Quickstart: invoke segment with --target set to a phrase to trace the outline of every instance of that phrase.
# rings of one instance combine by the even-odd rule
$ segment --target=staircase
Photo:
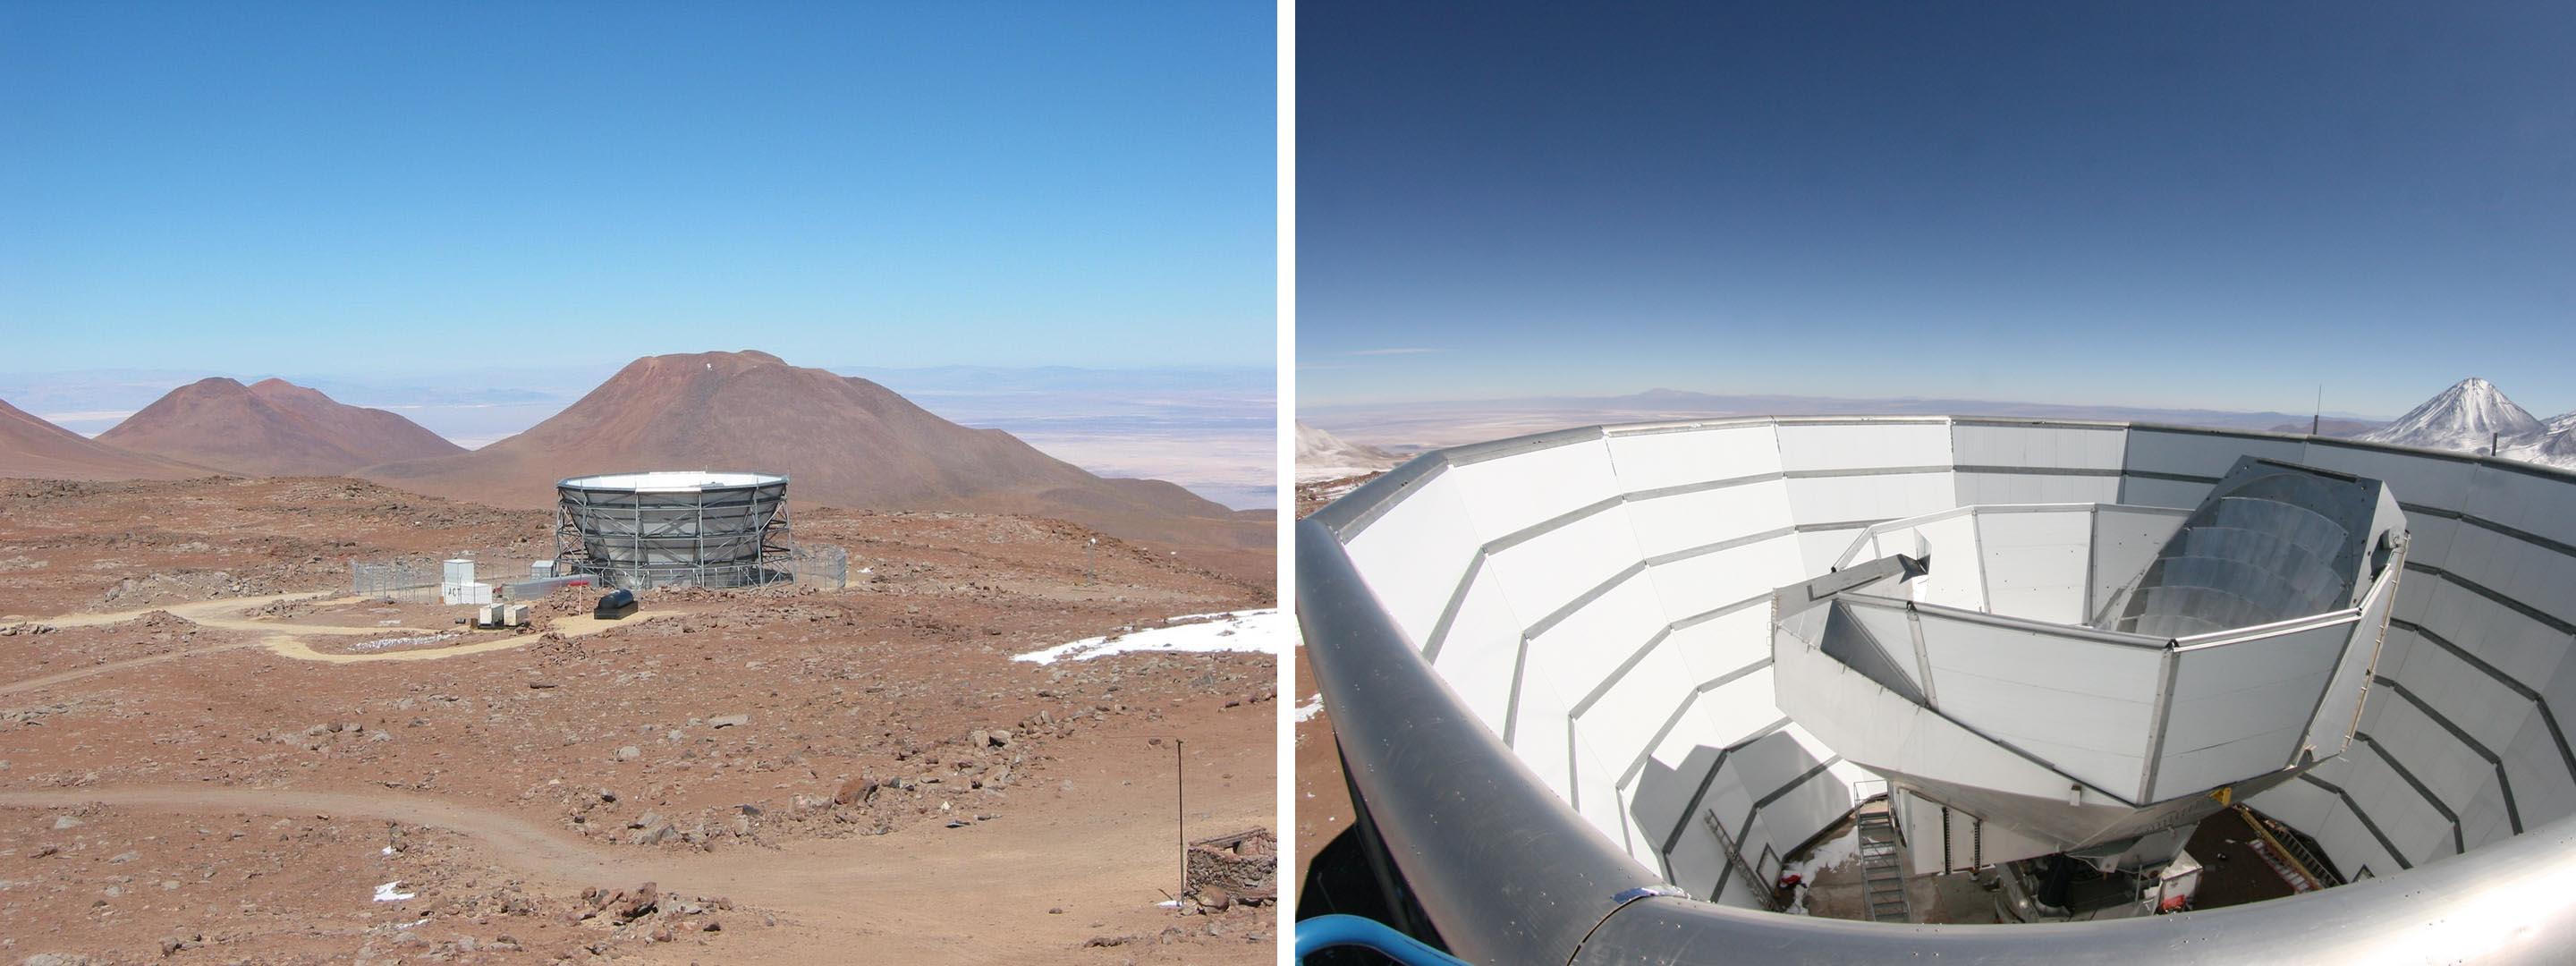
[[[1865,906],[1870,920],[1880,922],[1911,922],[1910,908],[1905,889],[1905,876],[1900,855],[1901,845],[1890,807],[1882,800],[1863,806],[1855,815],[1864,883]]]

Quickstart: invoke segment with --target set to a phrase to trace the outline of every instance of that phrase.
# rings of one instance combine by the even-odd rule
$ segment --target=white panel
[[[2106,505],[2093,514],[2094,531],[2087,565],[2092,574],[2092,587],[2086,610],[2097,613],[2120,591],[2133,586],[2187,517],[2118,509]]]
[[[1598,439],[1535,450],[1481,462],[1452,466],[1442,475],[1457,482],[1461,500],[1485,541],[1502,537],[1617,494],[1619,490],[1611,471],[1606,444]]]
[[[1786,583],[1794,583],[1831,572],[1835,562],[1855,537],[1863,531],[1856,528],[1813,531],[1796,534],[1796,541],[1800,549],[1801,576]]]
[[[1791,471],[1953,465],[1950,453],[1950,426],[1944,421],[1921,423],[1809,424],[1785,423],[1777,428],[1784,469]]]
[[[1650,567],[1660,598],[1676,618],[1709,611],[1806,580],[1809,576],[1795,535],[1784,536]]]
[[[1977,516],[1990,612],[2062,624],[2082,624],[2091,513],[2084,510],[2038,513],[1982,513]]]
[[[2423,514],[2409,514],[2407,522],[2410,538],[2407,554],[2409,560],[2420,565],[2439,567],[2447,566],[2453,538],[2464,525],[2457,520]]]
[[[1771,425],[1764,425],[1672,432],[1609,435],[1608,445],[1619,486],[1627,493],[1777,472],[1780,468],[1779,452]]]
[[[2571,775],[2556,741],[2544,721],[2534,712],[2526,717],[2523,725],[2507,743],[2489,746],[2497,751],[2510,776],[2517,805],[2527,829],[2576,814],[2576,775]]]
[[[1531,641],[1524,676],[1546,678],[1577,701],[1592,691],[1666,625],[1649,583],[1641,574],[1625,580]],[[1662,715],[1678,704],[1678,696],[1648,711],[1659,722]],[[1642,749],[1643,736],[1639,736],[1638,747],[1607,748],[1631,755]],[[1693,683],[1683,673],[1673,683],[1686,691]],[[1676,656],[1672,671],[1687,671]],[[1635,677],[1643,668],[1630,670],[1625,677]]]
[[[1510,594],[1515,607],[1526,619],[1537,622],[1641,560],[1623,507],[1613,506],[1487,556],[1484,571],[1495,576]]]
[[[2307,781],[2294,779],[2276,786],[2246,800],[2250,806],[2312,836],[2340,805],[2339,798]],[[2216,820],[2240,821],[2222,813]]]
[[[2214,484],[2133,477],[2122,477],[2117,502],[2122,504],[2190,509],[2196,507],[2214,488]]]
[[[1668,639],[1668,646],[1683,657],[1691,669],[1693,682],[1705,682],[1752,666],[1770,658],[1769,609],[1766,605],[1754,605],[1717,618],[1677,628]]]
[[[1933,473],[1895,474],[1794,478],[1788,481],[1789,502],[1794,520],[1803,525],[1882,520],[1918,516],[1952,508],[1956,490],[1947,472]]]
[[[1941,711],[1972,728],[2046,759],[2068,774],[2124,795],[2134,795],[2143,767],[2157,677],[2158,652],[2145,649],[2080,643],[1924,613],[1918,621],[1933,668],[1933,685]]]
[[[2181,652],[2172,683],[2173,699],[2152,797],[2162,800],[2258,776],[2286,766],[2303,739],[2317,702],[2352,629],[2347,622],[2274,637]]]
[[[1618,770],[1631,756],[1621,755],[1605,757],[1578,735],[1572,753],[1575,766],[1575,784],[1579,791],[1575,798],[1578,813],[1611,842],[1621,842],[1626,836],[1627,817],[1623,814],[1622,800],[1614,785]],[[1621,764],[1609,764],[1613,759]]]
[[[1773,480],[1629,502],[1626,506],[1637,533],[1639,551],[1649,557],[1708,546],[1717,543],[1788,528],[1793,522],[1788,503],[1788,483],[1784,480]]]
[[[2199,476],[2215,479],[2223,476],[2241,456],[2252,455],[2298,463],[2306,449],[2302,441],[2238,437],[2132,428],[2127,435],[2127,452],[2124,466],[2126,470]]]
[[[1846,607],[1846,613],[1869,633],[1889,663],[1920,688],[1921,684],[1918,657],[1912,647],[1912,631],[1908,617],[1900,610],[1860,605]]]
[[[1703,693],[1693,709],[1704,731],[1699,736],[1702,742],[1721,746],[1736,743],[1779,721],[1785,715],[1775,703],[1775,683],[1772,670],[1766,667]]]
[[[1930,523],[1911,530],[1933,559],[1930,573],[1905,585],[1912,599],[1920,602],[1980,611],[1987,609],[1984,563],[1978,540],[1978,522],[1974,517],[1963,515]],[[1911,548],[1900,552],[1913,553]]]
[[[1952,428],[1957,465],[2114,469],[2121,467],[2125,451],[2125,428],[2079,428],[2036,426],[1993,426],[1962,424]]]
[[[1354,565],[1392,619],[1418,649],[1424,644],[1482,543],[1452,490],[1446,471],[1396,503],[1345,546]]]
[[[2465,502],[2475,464],[2356,447],[2314,443],[2305,450],[2304,464],[2381,480],[2404,503],[2457,509]]]
[[[1567,763],[1570,750],[1566,719],[1571,706],[1582,695],[1565,693],[1553,681],[1534,675],[1525,675],[1521,681],[1516,723],[1510,748],[1559,797],[1571,800]]]
[[[1960,504],[2118,503],[2121,479],[2115,476],[2084,476],[2033,474],[1963,473],[1956,473]]]
[[[2481,467],[2471,475],[2470,492],[2463,510],[2490,521],[2554,540],[2562,544],[2576,544],[2576,482],[2564,478],[2546,479],[2526,473]]]
[[[1444,645],[1435,658],[1433,668],[1479,718],[1497,735],[1501,734],[1513,673],[1518,660],[1524,623],[1512,609],[1506,593],[1488,572],[1471,585]]]
[[[1648,750],[1648,745],[1673,711],[1692,699],[1696,684],[1684,659],[1672,651],[1668,637],[1576,720],[1579,736],[1623,764]]]
[[[2409,574],[2401,585],[2401,611],[2404,603],[2402,595],[2408,585],[2432,584],[2431,594],[2416,619],[2424,626],[2527,685],[2549,679],[2570,648],[2567,636],[2518,612],[2444,580],[2429,579],[2429,574]]]
[[[2566,623],[2576,624],[2576,596],[2565,591],[2576,586],[2576,558],[2481,527],[2463,526],[2458,529],[2444,569]]]

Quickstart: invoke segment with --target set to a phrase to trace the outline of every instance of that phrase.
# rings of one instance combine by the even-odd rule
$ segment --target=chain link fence
[[[404,603],[438,603],[443,575],[441,559],[427,557],[403,557],[381,560],[350,560],[351,594],[361,598],[385,598]]]

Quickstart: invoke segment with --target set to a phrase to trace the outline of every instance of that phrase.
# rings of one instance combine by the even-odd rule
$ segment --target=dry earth
[[[799,534],[851,551],[850,589],[649,593],[645,621],[592,622],[576,598],[547,601],[536,632],[466,631],[448,622],[464,609],[346,599],[346,558],[477,549],[502,560],[542,556],[547,514],[453,504],[341,479],[0,484],[0,701],[0,960],[72,962],[700,962],[819,961],[1153,963],[1271,963],[1277,922],[1254,879],[1268,840],[1258,835],[1191,863],[1224,882],[1178,911],[1156,905],[1182,888],[1178,843],[1272,824],[1276,660],[1255,654],[1135,654],[1041,667],[1008,656],[1185,614],[1271,605],[1270,591],[1048,520],[933,513],[803,512]],[[1186,784],[1186,831],[1175,825],[1175,745]]]

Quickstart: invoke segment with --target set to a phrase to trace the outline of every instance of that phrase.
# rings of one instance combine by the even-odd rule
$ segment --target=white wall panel
[[[1396,624],[1418,649],[1427,644],[1430,633],[1483,542],[1454,494],[1448,472],[1444,472],[1390,508],[1345,546],[1354,565]]]
[[[1957,465],[2114,469],[2123,465],[2126,429],[2031,426],[1995,426],[1960,424],[1952,429]]]
[[[1574,761],[1574,784],[1578,792],[1574,797],[1577,812],[1610,842],[1620,842],[1627,838],[1628,818],[1624,812],[1623,800],[1615,786],[1618,770],[1628,761],[1627,756],[1604,756],[1578,734],[1571,753]],[[1654,864],[1649,853],[1635,856],[1650,869]],[[1566,767],[1561,760],[1558,768]]]
[[[1784,470],[1791,471],[1953,465],[1950,449],[1950,427],[1946,421],[1919,423],[1782,424],[1777,429]]]
[[[1451,466],[1443,475],[1457,482],[1460,499],[1484,540],[1494,540],[1619,493],[1604,441],[1596,439],[1545,448],[1479,462]]]
[[[1626,519],[1624,507],[1613,506],[1489,555],[1483,568],[1502,582],[1518,611],[1535,623],[1640,561],[1632,528]]]
[[[1775,703],[1775,684],[1772,668],[1763,668],[1703,693],[1694,708],[1706,731],[1699,736],[1702,743],[1723,746],[1739,742],[1778,721],[1784,715]]]
[[[1444,681],[1495,734],[1501,734],[1513,675],[1518,658],[1525,623],[1514,611],[1506,593],[1488,572],[1471,585],[1445,642],[1432,665]]]
[[[1959,504],[2102,503],[2119,502],[2120,478],[2115,476],[2085,476],[2042,474],[1961,473],[1956,474]]]
[[[2481,468],[2471,476],[2470,495],[2463,509],[2481,518],[2569,545],[2576,545],[2576,483],[2508,470]]]
[[[1526,674],[1546,677],[1567,693],[1579,697],[1589,693],[1666,626],[1648,580],[1640,573],[1618,583],[1601,596],[1530,640]]]
[[[2536,713],[2528,715],[2511,740],[2494,746],[2511,779],[2516,803],[2526,827],[2530,828],[2576,814],[2576,775],[2571,775],[2546,723]]]
[[[1561,798],[1572,800],[1567,765],[1571,751],[1565,722],[1572,704],[1581,698],[1581,693],[1565,693],[1555,682],[1525,674],[1520,685],[1518,716],[1510,744],[1511,750]]]
[[[1990,612],[2064,624],[2082,624],[2092,514],[2085,510],[2039,513],[1984,513],[1977,516]]]
[[[2446,581],[2427,580],[2421,573],[2411,575],[2407,583],[2433,584],[2431,594],[2417,620],[2429,629],[2527,685],[2547,680],[2568,652],[2568,637],[2521,613]]]
[[[2125,476],[2121,479],[2118,503],[2124,504],[2189,509],[2197,506],[2214,488],[2213,484]]]
[[[2457,509],[2466,498],[2475,464],[2331,444],[2314,444],[2305,449],[2304,464],[2380,480],[2404,503]]]
[[[2442,568],[2447,566],[2455,536],[2465,525],[2457,520],[2424,514],[2408,514],[2409,544],[2407,554],[2409,560],[2420,565]]]
[[[1841,554],[1862,530],[1856,528],[1810,531],[1797,534],[1796,540],[1800,550],[1800,575],[1782,584],[1795,583],[1830,572]]]
[[[1638,606],[1631,598],[1651,592],[1642,579],[1633,579],[1532,643],[1527,674],[1547,674],[1568,694],[1589,695],[1645,641],[1653,639],[1662,626],[1653,620],[1653,606]],[[1610,685],[1601,699],[1590,706],[1579,725],[1605,751],[1624,761],[1642,752],[1671,711],[1683,704],[1699,681],[1667,635]]]
[[[1693,682],[1706,682],[1757,664],[1771,657],[1768,605],[1755,605],[1720,617],[1674,629],[1666,644],[1682,657],[1690,667]]]
[[[2128,470],[2215,478],[2223,477],[2238,459],[2246,454],[2297,463],[2306,449],[2301,441],[2234,437],[2207,434],[2133,428],[2127,435],[2127,452],[2123,467]]]
[[[1607,444],[1619,486],[1627,493],[1777,472],[1780,468],[1778,446],[1770,424],[1751,426],[1633,434],[1611,433]]]
[[[1946,471],[1933,473],[1881,474],[1793,478],[1787,481],[1789,502],[1794,520],[1802,525],[1895,519],[1934,513],[1955,506],[1955,487]]]
[[[1785,535],[1767,540],[1650,567],[1660,599],[1676,618],[1703,612],[1777,590],[1809,578],[1797,535]]]
[[[1790,527],[1796,521],[1789,509],[1787,481],[1777,479],[1676,495],[1630,501],[1625,507],[1636,530],[1639,551],[1650,557],[1692,549]]]

